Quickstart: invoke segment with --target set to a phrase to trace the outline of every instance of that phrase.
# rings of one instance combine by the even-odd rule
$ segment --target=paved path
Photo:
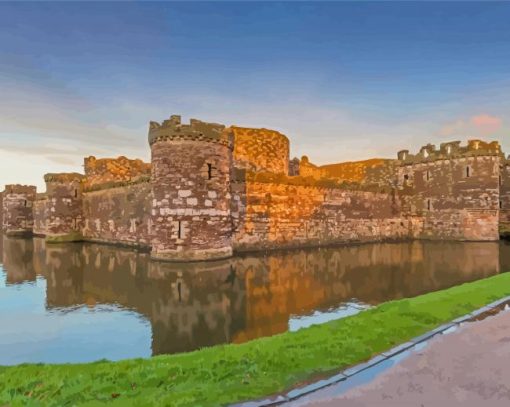
[[[289,404],[293,406],[308,406],[325,407],[329,406],[352,407],[372,406],[398,407],[403,406],[416,407],[475,407],[510,406],[510,311],[506,311],[481,321],[466,324],[453,333],[436,337],[420,351],[415,352],[368,383],[343,391],[341,385],[335,385],[324,389]]]

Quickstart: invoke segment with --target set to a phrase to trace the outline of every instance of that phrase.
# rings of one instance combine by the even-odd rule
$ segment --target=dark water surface
[[[194,350],[201,347],[230,342],[237,343],[347,316],[383,301],[422,294],[510,270],[510,243],[417,242],[373,244],[239,256],[229,260],[208,263],[178,264],[149,262],[148,254],[131,250],[92,244],[45,244],[43,239],[15,239],[0,237],[0,365],[28,362],[86,362],[104,358],[112,360]]]

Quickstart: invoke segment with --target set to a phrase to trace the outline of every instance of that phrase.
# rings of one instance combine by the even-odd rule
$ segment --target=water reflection
[[[510,270],[510,245],[503,243],[420,242],[375,244],[244,256],[209,263],[179,264],[149,262],[148,254],[130,250],[92,244],[74,244],[46,245],[43,239],[15,239],[2,237],[0,245],[6,285],[4,291],[17,287],[17,301],[23,301],[26,287],[42,279],[46,284],[36,284],[45,293],[45,313],[74,315],[77,310],[94,310],[111,304],[113,313],[120,311],[134,318],[149,321],[152,333],[150,354],[183,352],[220,343],[241,342],[263,336],[267,336],[319,322],[337,310],[345,310],[345,304],[354,301],[371,305],[392,299],[413,296]],[[116,332],[116,324],[126,324],[125,319],[113,320],[109,330]],[[105,357],[103,353],[86,355],[87,361]],[[21,327],[24,322],[13,313],[9,318]],[[144,355],[147,350],[133,349],[131,356]],[[6,301],[0,292],[0,314],[4,308],[1,303]],[[142,339],[131,347],[148,345]],[[50,357],[33,357],[37,360],[52,361]],[[61,346],[59,352],[65,354],[67,350]],[[151,335],[142,331],[137,335]],[[5,363],[0,353],[0,364]],[[125,331],[125,325],[117,330]]]

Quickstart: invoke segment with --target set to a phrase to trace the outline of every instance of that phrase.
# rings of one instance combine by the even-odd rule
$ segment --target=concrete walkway
[[[465,324],[456,331],[447,335],[439,335],[431,340],[422,350],[413,352],[406,358],[367,383],[347,389],[340,383],[318,391],[286,405],[323,407],[330,406],[353,407],[371,406],[404,407],[449,407],[460,406],[467,407],[510,406],[510,311],[505,311],[484,320]]]

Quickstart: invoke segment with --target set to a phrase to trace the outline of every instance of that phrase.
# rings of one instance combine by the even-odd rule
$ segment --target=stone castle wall
[[[373,179],[382,175],[376,175],[377,173],[376,169],[391,168],[389,165],[397,160],[381,159],[371,159],[369,160],[359,161],[325,165],[319,167],[324,171],[324,175],[328,178],[340,181],[367,183],[367,178],[371,175]],[[387,175],[392,176],[393,174],[390,170]]]
[[[38,193],[34,201],[33,206],[33,215],[34,221],[33,230],[33,234],[37,236],[46,236],[47,232],[47,224],[49,221],[50,215],[47,195],[44,193]]]
[[[500,221],[502,228],[506,235],[510,235],[510,157],[505,160],[502,160],[501,167],[500,190]]]
[[[46,196],[45,203],[46,207],[44,211],[45,219],[45,234],[48,240],[63,241],[71,241],[80,239],[83,226],[83,175],[76,173],[69,173],[65,174],[45,174],[46,190]],[[37,201],[38,211],[40,211],[40,201]]]
[[[388,239],[405,239],[409,237],[411,225],[407,219],[401,218],[398,202],[393,194],[360,190],[353,190],[323,186],[310,183],[305,179],[300,183],[290,177],[279,182],[262,180],[260,175],[244,181],[234,182],[232,214],[235,226],[234,237],[234,245],[237,250],[253,250],[305,246],[317,246],[341,243],[377,241]]]
[[[276,131],[265,129],[241,128],[243,127],[232,126],[230,128],[234,136],[234,148],[233,155],[235,167],[255,171],[270,172],[280,174],[289,174],[289,141],[286,136]]]
[[[415,155],[406,150],[399,152],[397,161],[378,159],[321,166],[313,165],[306,156],[289,161],[289,139],[276,131],[225,126],[191,119],[189,124],[182,124],[180,116],[172,116],[161,123],[151,122],[148,137],[151,153],[151,164],[120,157],[116,159],[85,158],[85,175],[73,173],[45,175],[46,193],[36,195],[35,187],[15,185],[7,186],[2,195],[2,229],[10,234],[36,233],[51,242],[83,240],[139,246],[151,249],[151,257],[160,260],[185,261],[220,259],[231,256],[234,250],[241,251],[403,239],[470,240],[497,240],[500,234],[510,233],[510,167],[497,142],[487,143],[475,139],[462,147],[459,142],[443,143],[439,149],[427,144]]]
[[[22,235],[32,233],[34,220],[33,219],[33,205],[36,195],[36,187],[16,184],[17,185],[6,185],[2,199],[3,216],[2,217],[2,231],[8,235]]]
[[[86,240],[107,243],[116,243],[150,247],[151,221],[150,217],[152,205],[151,185],[148,181],[126,186],[102,189],[83,193],[83,222],[82,235]]]
[[[232,255],[232,223],[230,213],[230,180],[232,168],[232,147],[233,137],[230,130],[221,125],[205,123],[192,119],[189,125],[181,124],[179,116],[174,116],[161,124],[152,122],[149,134],[152,157],[152,173],[151,178],[153,201],[151,216],[153,228],[152,253],[153,258],[172,260],[202,260],[214,258],[228,257]]]
[[[321,179],[326,177],[326,171],[320,167],[310,162],[308,156],[303,156],[299,162],[299,164],[294,164],[295,169],[297,167],[297,171],[294,169],[292,175],[296,176],[297,175],[304,177],[310,177],[317,180]]]
[[[498,143],[483,143],[474,141],[465,147],[460,147],[459,143],[446,143],[437,151],[430,145],[423,147],[420,153],[414,156],[409,155],[407,151],[398,154],[403,164],[398,168],[397,181],[401,194],[404,214],[416,218],[422,218],[423,226],[417,237],[429,239],[470,240],[498,240],[500,189],[499,185],[501,153]]]
[[[150,176],[151,170],[151,165],[138,159],[129,159],[122,156],[114,159],[110,158],[97,159],[94,155],[84,158],[84,167],[85,177],[84,188],[88,190],[98,188],[104,189],[105,185],[114,186],[122,183],[135,182],[139,179]]]

